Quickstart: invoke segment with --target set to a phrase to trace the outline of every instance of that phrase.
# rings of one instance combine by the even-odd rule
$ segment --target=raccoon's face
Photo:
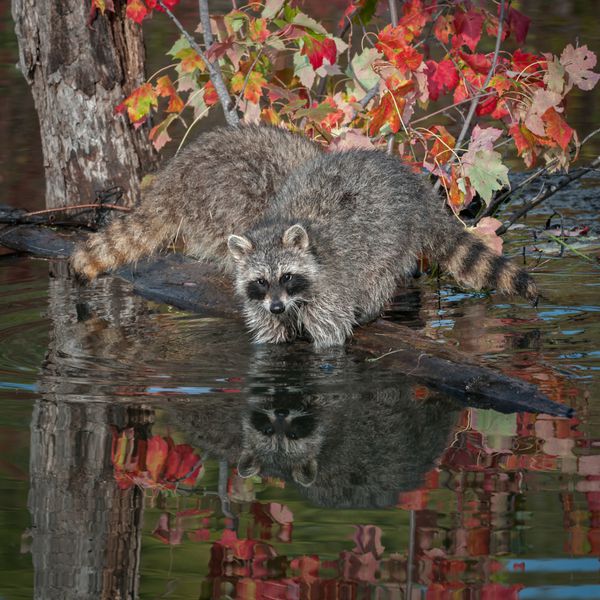
[[[308,301],[316,273],[317,267],[315,259],[309,249],[309,241],[307,232],[301,225],[297,224],[288,228],[282,235],[268,231],[255,233],[255,241],[243,236],[231,235],[228,239],[228,248],[237,264],[236,288],[239,294],[254,307],[283,318],[295,313],[301,304]]]
[[[310,404],[296,401],[272,399],[253,403],[249,412],[243,420],[243,451],[238,463],[238,473],[243,477],[249,477],[263,472],[277,476],[291,476],[296,482],[304,486],[313,485],[317,475],[317,458],[324,440],[323,428],[320,424],[318,418]]]

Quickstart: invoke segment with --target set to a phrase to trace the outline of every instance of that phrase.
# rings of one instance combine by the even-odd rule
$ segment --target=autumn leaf
[[[444,126],[436,125],[431,128],[431,131],[436,134],[434,137],[435,141],[431,149],[431,153],[439,164],[445,164],[452,156],[452,149],[454,149],[456,141],[454,137],[447,130]]]
[[[546,133],[542,116],[547,112],[549,108],[557,108],[562,100],[561,94],[542,89],[537,89],[533,95],[532,102],[527,111],[524,121],[525,124],[530,131],[539,136],[545,136]]]
[[[248,25],[248,32],[249,36],[252,41],[257,42],[264,43],[267,38],[269,37],[270,33],[267,27],[267,22],[265,18],[261,18],[257,19],[251,18]]]
[[[132,123],[140,123],[144,121],[153,107],[157,108],[158,104],[157,95],[151,83],[145,83],[137,89],[115,109],[120,112],[126,107],[129,118]]]
[[[410,34],[410,41],[419,36],[423,28],[431,18],[431,10],[424,7],[421,0],[407,0],[402,3],[402,11],[403,15],[399,21],[399,25],[405,28]]]
[[[331,65],[335,64],[337,55],[337,48],[334,40],[327,37],[321,40],[311,36],[306,36],[302,39],[304,43],[301,51],[301,55],[307,56],[313,69],[315,70],[322,66],[324,61],[327,60]]]
[[[440,15],[437,19],[434,25],[433,32],[436,38],[443,43],[448,44],[451,35],[456,33],[454,26],[454,19],[452,15]]]
[[[180,113],[186,105],[177,93],[173,84],[169,76],[165,75],[160,77],[157,81],[155,88],[155,90],[159,97],[169,97],[169,103],[167,108],[167,112],[172,113]]]
[[[459,76],[453,62],[447,58],[437,63],[432,60],[426,61],[426,71],[429,94],[430,98],[434,101],[438,99],[441,94],[447,92],[451,91],[459,84]]]
[[[270,19],[274,18],[281,8],[285,0],[266,0],[261,16],[265,19]]]
[[[113,0],[92,0],[92,6],[96,8],[104,15],[105,11],[107,10],[114,13],[115,11]]]
[[[456,34],[452,41],[453,45],[459,46],[465,44],[473,53],[482,35],[482,29],[484,20],[484,16],[480,11],[472,10],[465,12],[458,10],[454,16],[454,23]]]
[[[233,92],[239,93],[244,89],[243,97],[254,104],[258,104],[261,96],[263,87],[268,83],[260,72],[253,70],[248,76],[241,71],[239,71],[231,78],[231,88]]]
[[[209,81],[204,85],[204,90],[203,99],[206,105],[209,106],[215,105],[219,100],[218,95],[215,88],[211,81]]]
[[[497,229],[502,226],[502,222],[497,219],[489,217],[483,217],[474,228],[469,228],[470,231],[476,235],[496,254],[502,256],[503,239],[496,234]]]
[[[597,65],[597,56],[584,45],[575,49],[570,43],[563,51],[560,58],[560,62],[564,67],[574,84],[583,90],[591,90],[597,83],[600,78],[600,74],[596,73],[591,70]]]
[[[535,164],[538,154],[536,150],[536,137],[522,124],[515,124],[508,130],[515,143],[518,155],[522,157],[527,167],[530,168]]]
[[[515,37],[515,39],[518,44],[522,44],[525,42],[531,21],[531,19],[512,7],[508,8],[508,17],[507,19],[510,31]]]
[[[388,124],[392,132],[397,133],[401,125],[399,112],[401,113],[406,102],[404,98],[399,98],[395,100],[389,91],[381,97],[379,104],[371,112],[371,120],[369,124],[368,132],[371,137],[377,134],[384,125]]]
[[[152,142],[156,150],[159,151],[172,139],[169,135],[167,130],[169,125],[177,118],[177,114],[170,114],[160,123],[151,129],[149,134],[149,138]]]
[[[471,183],[479,195],[486,204],[490,202],[492,198],[493,192],[509,185],[508,174],[508,168],[502,164],[502,158],[499,153],[491,150],[482,149],[472,154],[468,162],[463,159],[463,167],[464,173],[468,176]]]
[[[151,11],[146,5],[143,0],[127,0],[126,16],[134,21],[140,25],[143,20]]]
[[[476,54],[469,54],[463,51],[459,51],[459,55],[464,62],[472,69],[476,72],[486,75],[489,71],[491,67],[491,61],[489,57],[484,54],[474,53]]]
[[[562,150],[566,150],[573,135],[573,130],[557,112],[554,108],[550,108],[542,115],[542,119],[546,127],[546,135],[553,140],[558,143]]]

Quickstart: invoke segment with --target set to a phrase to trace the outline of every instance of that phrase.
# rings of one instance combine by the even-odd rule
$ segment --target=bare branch
[[[208,60],[205,53],[198,44],[168,7],[164,4],[163,0],[157,2],[177,27],[193,49],[200,57],[206,65],[209,73],[210,79],[216,91],[227,122],[230,126],[235,126],[239,125],[240,120],[226,86],[219,66],[218,59],[213,62]],[[200,0],[200,13],[206,47],[210,47],[208,40],[212,40],[212,33],[210,27],[210,23],[207,0]]]
[[[390,14],[390,19],[393,27],[397,27],[398,25],[398,12],[397,1],[395,0],[388,0],[389,4]]]
[[[543,194],[524,205],[511,216],[508,221],[496,230],[496,235],[501,235],[505,233],[511,225],[515,223],[520,218],[547,199],[566,187],[574,181],[580,178],[587,173],[596,169],[600,164],[600,155],[594,160],[588,166],[570,174],[562,179],[558,184],[550,186]]]

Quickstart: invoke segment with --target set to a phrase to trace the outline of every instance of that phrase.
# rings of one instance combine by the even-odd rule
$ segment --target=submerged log
[[[450,350],[402,325],[379,320],[374,323],[357,329],[348,347],[353,354],[369,362],[381,362],[389,370],[413,377],[467,405],[494,409],[503,412],[531,411],[569,417],[574,413],[572,409],[552,401],[539,391],[537,387],[524,381],[507,376],[467,355],[455,350]],[[136,292],[148,299],[169,304],[181,309],[213,316],[240,318],[229,280],[208,264],[198,262],[177,253],[153,258],[119,270],[116,275],[130,282]],[[84,235],[79,231],[68,235],[46,228],[27,226],[9,226],[0,231],[0,244],[18,251],[49,258],[68,258],[76,241]]]

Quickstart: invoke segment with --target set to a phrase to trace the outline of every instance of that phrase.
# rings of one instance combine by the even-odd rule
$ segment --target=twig
[[[23,217],[35,216],[57,212],[86,209],[104,209],[115,210],[125,212],[129,212],[132,210],[127,207],[111,204],[80,204],[78,205],[74,205],[47,209],[25,213]]]
[[[366,94],[359,102],[362,108],[365,108],[368,103],[376,96],[379,90],[380,86],[380,82],[378,81]]]
[[[262,47],[257,54],[247,73],[243,83],[243,85],[239,93],[235,104],[235,108],[237,109],[243,97],[251,75],[263,51]]]
[[[177,27],[193,49],[200,57],[207,67],[210,79],[216,91],[227,122],[230,126],[238,126],[240,121],[224,81],[220,67],[217,59],[214,63],[208,60],[205,53],[191,35],[190,35],[170,9],[164,4],[163,0],[158,0],[158,4]],[[208,9],[208,0],[199,0],[200,12],[200,16],[204,34],[204,39],[208,50],[210,46],[209,39],[212,43],[212,34]]]
[[[478,93],[473,98],[463,125],[456,142],[455,147],[458,151],[469,131],[471,122],[475,113],[476,108],[483,93],[494,73],[496,68],[502,37],[503,25],[505,9],[505,0],[500,0],[500,12],[496,42],[491,66],[485,80]],[[433,189],[437,192],[441,184],[441,179],[438,179]],[[454,163],[454,155],[448,162],[446,168],[447,169]]]
[[[398,26],[398,9],[396,0],[388,0],[390,12],[390,17],[391,23],[394,28]],[[387,150],[386,150],[389,155],[393,154],[395,143],[395,138],[393,134],[390,134],[387,139]],[[402,122],[402,116],[399,113],[399,117]],[[405,131],[407,129],[404,127]],[[396,105],[396,109],[398,108]]]
[[[521,217],[550,197],[587,173],[592,171],[600,165],[600,156],[599,156],[587,166],[563,178],[557,185],[550,186],[544,194],[525,204],[510,217],[508,221],[497,229],[495,233],[498,235],[504,234],[512,224],[513,224]]]
[[[579,251],[575,248],[570,245],[560,238],[551,234],[547,233],[545,234],[552,240],[558,243],[561,247],[569,250],[578,256],[593,263],[593,259],[589,256]],[[561,257],[562,255],[562,249],[561,251]]]

